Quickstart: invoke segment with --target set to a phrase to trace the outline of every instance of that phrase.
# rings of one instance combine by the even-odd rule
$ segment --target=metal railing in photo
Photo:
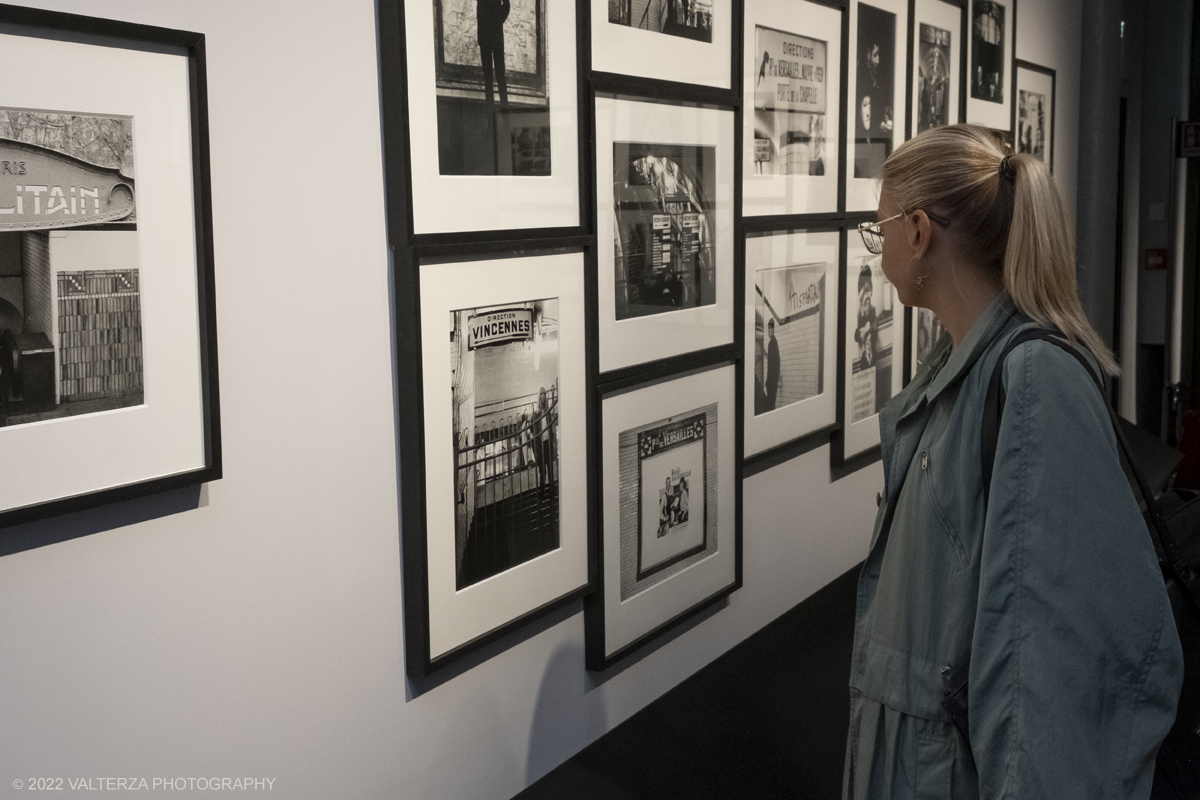
[[[500,572],[557,547],[559,518],[557,449],[558,433],[558,386],[546,390],[545,408],[541,410],[537,401],[511,415],[495,417],[491,424],[473,428],[470,434],[461,434],[456,444],[456,486],[473,487],[473,504],[469,510],[469,525],[459,572],[460,588]]]

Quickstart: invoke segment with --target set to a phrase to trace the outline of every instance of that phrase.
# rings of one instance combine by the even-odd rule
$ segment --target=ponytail
[[[1012,155],[990,130],[973,125],[955,125],[927,130],[900,146],[885,163],[882,174],[885,193],[905,212],[921,208],[938,211],[959,223],[952,228],[964,253],[972,254],[977,265],[998,275],[1017,308],[1040,325],[1057,327],[1072,343],[1081,342],[1090,349],[1105,372],[1116,375],[1119,369],[1113,356],[1086,318],[1078,295],[1074,247],[1062,203],[1047,166],[1029,154]]]

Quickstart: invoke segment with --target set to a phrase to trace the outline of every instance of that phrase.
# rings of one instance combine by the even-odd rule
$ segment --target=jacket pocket
[[[950,800],[952,796],[952,785],[954,758],[954,739],[922,733],[917,736],[915,764],[916,768],[914,792],[915,800]]]
[[[937,493],[934,488],[933,469],[929,468],[924,476],[927,498],[934,522],[940,529],[952,548],[958,561],[960,569],[966,567],[968,563],[968,556],[966,550],[937,497]],[[928,454],[923,452],[922,459],[928,458]]]

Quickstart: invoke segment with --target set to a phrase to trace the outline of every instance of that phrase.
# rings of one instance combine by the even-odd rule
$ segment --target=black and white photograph
[[[713,37],[713,0],[608,0],[608,21],[612,24],[635,28],[710,43]]]
[[[382,0],[379,6],[384,132],[390,203],[410,210],[402,226],[393,220],[393,235],[407,245],[412,237],[454,233],[578,227],[581,222],[577,44],[577,4],[534,0]]]
[[[755,358],[754,362],[755,398],[753,413],[758,416],[813,397],[824,392],[825,320],[827,312],[825,279],[829,264],[819,263],[792,266],[758,268],[755,274]]]
[[[858,6],[857,51],[855,87],[850,110],[855,122],[854,157],[854,178],[878,178],[884,162],[891,153],[895,127],[897,123],[895,98],[896,42],[897,20],[895,14],[861,2]]]
[[[911,37],[912,57],[911,61],[910,136],[929,129],[959,122],[963,85],[962,53],[964,45],[965,17],[963,9],[958,3],[947,0],[913,0]]]
[[[558,303],[554,298],[493,307],[459,310],[451,313],[451,393],[453,428],[455,505],[456,585],[460,590],[559,547],[558,398],[559,394]]]
[[[545,37],[547,0],[435,0],[435,35],[438,148],[439,167],[441,175],[550,175],[552,166],[550,112],[547,75],[548,69]]]
[[[144,378],[134,162],[133,121],[129,118],[0,108],[0,426],[10,426],[142,405]]]
[[[905,373],[903,358],[907,339],[906,317],[894,287],[883,273],[881,256],[872,254],[853,236],[848,242],[842,292],[841,392],[840,421],[842,425],[840,440],[831,454],[835,463],[869,451],[880,444],[878,414],[885,404],[902,389]]]
[[[631,76],[727,89],[731,89],[733,80],[732,41],[735,17],[733,0],[586,0],[590,10],[591,69],[599,73]]]
[[[749,457],[832,426],[836,420],[837,305],[840,267],[840,235],[837,228],[746,233],[745,245],[745,372],[744,401],[745,451]]]
[[[885,161],[904,140],[909,120],[907,110],[910,99],[908,92],[909,0],[854,0],[850,6],[848,67],[851,71],[846,81],[846,105],[845,211],[874,211],[878,203],[879,180]]]
[[[683,373],[652,378],[642,383],[602,391],[600,402],[600,586],[585,599],[586,662],[589,669],[602,670],[740,586],[739,554],[741,550],[737,391],[738,365],[726,362]]]
[[[844,10],[803,0],[781,4],[772,0],[746,0],[743,39],[743,86],[746,108],[743,118],[742,154],[743,215],[754,216],[835,212],[838,207],[838,188],[843,126],[840,113]]]
[[[1046,161],[1046,112],[1049,99],[1043,94],[1026,90],[1018,90],[1018,103],[1017,152],[1031,154],[1040,160]]]
[[[420,316],[404,322],[399,335],[420,345],[415,357],[398,356],[399,385],[414,387],[399,400],[402,495],[402,540],[405,556],[406,667],[412,675],[426,675],[477,647],[486,636],[517,627],[588,586],[587,394],[583,252],[513,252],[497,255],[419,260],[414,285]]]
[[[0,120],[0,443],[11,468],[0,486],[0,526],[13,525],[221,478],[220,405],[217,391],[215,273],[212,239],[203,35],[4,6],[0,14],[0,74],[5,75]],[[103,43],[71,33],[93,25],[108,32]]]
[[[680,571],[717,548],[716,464],[717,405],[712,405],[622,432],[619,437],[621,525],[621,600],[625,600]],[[714,475],[707,474],[710,462]]]
[[[828,165],[829,149],[827,145],[828,81],[828,44],[824,41],[758,25],[755,30],[758,69],[754,87],[754,118],[753,161],[756,175],[825,175]]]
[[[600,372],[607,371],[733,342],[733,272],[734,114],[729,110],[618,98],[601,94],[596,96],[596,185],[598,341]]]
[[[1006,54],[1005,38],[1006,32],[1005,18],[1007,10],[1004,5],[993,0],[973,0],[971,18],[972,54],[970,64],[970,94],[973,99],[999,104],[1005,102]]]
[[[1055,89],[1056,76],[1054,70],[1018,59],[1016,66],[1016,101],[1014,127],[1016,152],[1029,153],[1053,168],[1053,144]]]
[[[716,160],[714,147],[614,142],[613,153],[615,314],[617,320],[709,305],[715,303],[715,282],[713,204],[716,180]]]
[[[934,313],[928,309],[918,307],[914,307],[913,322],[914,327],[913,350],[913,375],[923,366],[934,346],[946,331]]]
[[[883,272],[879,255],[852,262],[847,279],[847,288],[854,292],[852,341],[847,341],[847,356],[851,363],[851,422],[856,423],[875,415],[892,396],[892,376],[896,337],[894,293]]]
[[[919,26],[918,48],[917,99],[917,122],[916,133],[948,124],[951,120],[949,112],[953,86],[951,79],[952,70],[951,53],[952,32],[922,22]]]
[[[971,0],[968,16],[969,31],[967,35],[968,50],[965,79],[967,86],[967,108],[966,121],[1001,131],[1011,131],[1014,121],[1016,98],[1015,94],[1014,61],[1017,0]]]

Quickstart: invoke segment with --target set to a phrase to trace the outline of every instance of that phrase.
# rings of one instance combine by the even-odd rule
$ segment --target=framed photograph
[[[592,70],[732,90],[732,54],[733,0],[591,0]]]
[[[745,245],[745,384],[744,388],[745,430],[744,450],[747,458],[836,424],[837,298],[840,272],[840,229],[809,229],[747,234]]]
[[[1053,160],[1056,76],[1055,70],[1019,60],[1016,63],[1016,102],[1014,108],[1013,128],[1017,153],[1030,153],[1053,169]]]
[[[878,201],[879,179],[884,163],[893,150],[905,140],[908,0],[873,0],[869,3],[856,0],[850,4],[849,65],[852,72],[849,76],[846,175],[846,211],[875,211]]]
[[[461,261],[427,261],[419,265],[419,363],[401,363],[401,383],[420,384],[420,392],[402,392],[402,472],[412,476],[402,498],[408,672],[420,677],[582,592],[588,587],[586,367],[584,309],[584,258],[577,252]]]
[[[1011,106],[1015,51],[1014,45],[1016,8],[1016,0],[970,0],[969,19],[970,31],[968,61],[968,77],[967,122],[983,125],[998,130],[1012,130],[1012,113]]]
[[[602,397],[600,442],[602,465],[601,579],[599,589],[588,597],[585,608],[587,668],[603,670],[657,635],[740,586],[741,546],[735,364],[724,364],[633,388],[609,392]]]
[[[575,228],[581,224],[576,3],[541,0],[383,0],[381,7],[381,47],[384,51],[384,101],[392,192],[410,194],[390,201],[408,210],[407,231],[413,235],[522,229]],[[390,69],[402,52],[404,69]],[[404,104],[403,113],[388,112],[392,104]]]
[[[964,9],[960,3],[943,0],[912,0],[911,9],[913,16],[912,27],[911,60],[910,137],[928,129],[958,122],[961,117],[963,34]]]
[[[877,413],[903,386],[904,318],[903,309],[894,287],[882,272],[881,256],[870,254],[863,245],[856,230],[848,234],[846,269],[842,289],[843,338],[842,343],[841,436],[835,440],[834,461],[844,461],[877,447],[881,441]]]
[[[734,112],[717,109],[597,96],[596,101],[597,229],[599,328],[599,364],[602,372],[733,342],[734,200]]]
[[[946,331],[934,313],[929,309],[918,307],[912,307],[911,355],[911,363],[910,374],[915,376],[917,372],[924,364],[933,347]]]
[[[744,115],[743,148],[743,214],[747,216],[837,212],[840,127],[840,101],[843,10],[805,1],[784,4],[767,0],[746,0],[743,55],[745,98],[754,102]]]
[[[0,5],[0,194],[0,444],[7,466],[0,481],[0,525],[10,525],[166,489],[218,479],[221,473],[204,44],[199,34]]]

